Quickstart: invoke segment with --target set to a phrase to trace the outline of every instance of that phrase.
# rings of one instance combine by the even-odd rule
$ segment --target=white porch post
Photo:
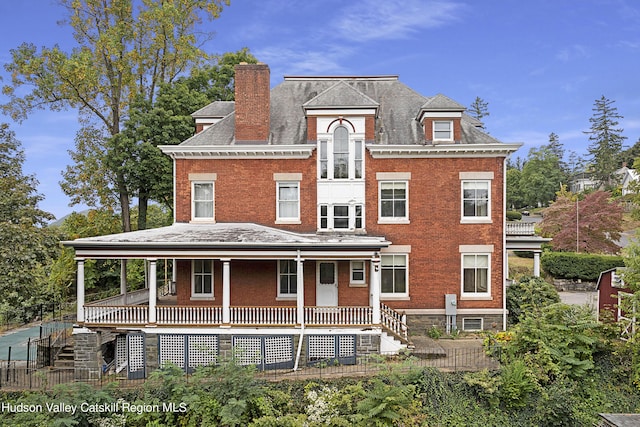
[[[370,287],[372,311],[372,322],[375,326],[381,324],[380,290],[381,271],[380,270],[380,258],[378,253],[375,253],[371,260],[371,270]]]
[[[222,308],[223,324],[228,325],[231,323],[230,308],[230,259],[222,259],[223,265],[223,270],[222,274],[223,280],[222,303]]]
[[[534,273],[533,271],[534,277],[540,277],[540,252],[538,251],[534,251]]]
[[[156,259],[148,259],[149,265],[149,286],[148,284],[149,292],[149,311],[148,320],[149,324],[155,324],[157,320],[156,314],[157,290]]]
[[[297,270],[296,285],[297,319],[297,323],[303,326],[305,322],[304,315],[304,280],[303,261],[304,261],[301,257],[300,251],[298,251],[297,258]]]
[[[76,258],[77,266],[77,322],[82,323],[85,321],[84,316],[85,292],[85,285],[84,258]]]

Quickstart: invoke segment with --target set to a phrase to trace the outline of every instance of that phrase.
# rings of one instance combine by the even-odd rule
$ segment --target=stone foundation
[[[427,335],[434,326],[443,332],[446,331],[446,315],[432,315],[428,314],[416,315],[407,315],[407,324],[410,334],[420,336]],[[483,318],[482,329],[486,331],[498,331],[503,330],[503,317],[501,314],[487,315],[477,314],[479,315],[470,314],[456,315],[456,326],[458,330],[463,331],[463,319],[474,319]]]

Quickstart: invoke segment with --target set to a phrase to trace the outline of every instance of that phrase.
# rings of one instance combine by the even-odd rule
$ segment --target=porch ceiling
[[[112,258],[157,256],[162,257],[224,256],[236,257],[240,255],[253,258],[290,256],[299,250],[307,254],[316,254],[320,256],[327,251],[336,252],[347,252],[351,255],[369,256],[373,252],[391,244],[383,237],[349,234],[313,234],[297,233],[251,223],[225,223],[205,224],[177,223],[171,226],[147,230],[77,239],[72,241],[62,241],[63,245],[74,248],[78,257],[95,257]]]

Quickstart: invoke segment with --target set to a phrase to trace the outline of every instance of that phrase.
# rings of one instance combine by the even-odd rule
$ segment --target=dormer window
[[[345,126],[339,125],[333,131],[332,138],[328,139],[321,139],[319,142],[319,179],[361,179],[363,176],[363,141],[354,137]]]
[[[442,121],[438,120],[433,122],[433,141],[449,141],[453,140],[453,121]]]

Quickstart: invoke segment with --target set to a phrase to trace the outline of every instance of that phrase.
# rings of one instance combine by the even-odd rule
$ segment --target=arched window
[[[334,130],[333,149],[333,175],[335,179],[344,179],[349,178],[349,133],[345,126],[339,126]]]

